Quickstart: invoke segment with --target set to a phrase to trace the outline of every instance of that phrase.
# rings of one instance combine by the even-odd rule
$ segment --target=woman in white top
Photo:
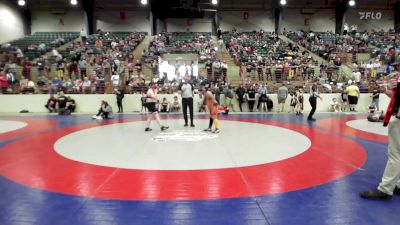
[[[156,105],[157,100],[158,86],[157,84],[152,84],[150,89],[147,91],[146,98],[146,102],[145,104],[148,109],[147,124],[147,126],[145,130],[146,132],[151,131],[150,127],[151,122],[154,118],[156,120],[161,129],[161,131],[163,131],[169,128],[168,126],[165,126],[161,124],[161,122]]]

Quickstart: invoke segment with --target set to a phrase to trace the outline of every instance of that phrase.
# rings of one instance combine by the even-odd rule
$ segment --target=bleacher
[[[103,39],[103,46],[111,46],[112,41],[113,42],[117,42],[118,44],[120,40],[123,40],[129,36],[132,32],[106,32],[101,36]],[[96,41],[100,36],[99,34],[93,34],[88,36],[85,45],[86,48],[91,50],[87,53],[94,55],[98,55],[103,53],[101,48],[95,47]],[[74,51],[74,46],[70,46],[65,49],[59,52],[68,59],[72,56],[71,55],[70,52]],[[136,44],[135,47],[140,44],[140,43],[144,38],[147,34],[147,32],[137,32],[142,36],[137,40],[135,40]],[[123,53],[129,50],[126,50],[122,49]]]
[[[79,37],[79,32],[37,32],[32,35],[14,41],[10,43],[12,47],[17,47],[21,49],[25,56],[31,59],[37,58],[47,52],[52,50],[52,48],[56,48],[65,43],[67,43]],[[45,44],[45,49],[39,50],[38,47],[41,44]],[[64,40],[56,43],[55,44],[55,40],[60,38]],[[34,48],[28,48],[33,45],[37,46]]]
[[[170,33],[170,42],[164,47],[166,47],[166,51],[171,53],[192,52],[200,52],[200,50],[204,49],[205,46],[203,44],[210,41],[211,37],[211,33],[205,32],[183,32],[181,33],[177,32],[173,32],[175,33]],[[194,47],[194,43],[198,43],[198,45]]]

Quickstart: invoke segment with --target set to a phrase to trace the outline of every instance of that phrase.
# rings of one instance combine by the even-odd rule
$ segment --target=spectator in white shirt
[[[113,87],[118,87],[120,84],[120,76],[117,74],[115,74],[111,76],[111,82],[112,80]]]
[[[198,77],[199,73],[199,71],[198,64],[194,64],[192,65],[193,75],[194,77]]]
[[[356,82],[357,85],[359,85],[361,81],[361,74],[358,70],[354,70],[352,74],[354,82]]]

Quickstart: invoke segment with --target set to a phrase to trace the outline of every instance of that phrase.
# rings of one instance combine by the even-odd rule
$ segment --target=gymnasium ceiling
[[[227,10],[232,9],[232,10],[243,9],[241,10],[250,9],[274,8],[273,7],[279,4],[279,0],[219,0],[218,8],[210,4],[211,0],[148,0],[155,2],[160,2],[163,6],[167,4],[178,6],[182,2],[189,2],[198,1],[197,6],[204,9],[210,9],[215,8]],[[141,5],[140,0],[94,0],[95,9],[100,10],[142,10],[150,7]],[[332,8],[338,0],[287,0],[287,7],[292,8]],[[58,9],[62,8],[64,9],[79,8],[79,6],[71,6],[69,2],[71,0],[26,0],[33,9]],[[396,0],[357,0],[357,7],[368,8],[390,8]],[[16,2],[18,0],[8,0]],[[82,1],[84,0],[77,0]]]

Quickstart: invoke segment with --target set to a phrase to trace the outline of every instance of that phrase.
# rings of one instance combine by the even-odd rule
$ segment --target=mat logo
[[[190,131],[186,130],[178,130],[166,133],[161,133],[152,139],[152,140],[157,142],[178,141],[182,141],[187,142],[198,141],[216,138],[218,135],[201,131],[194,130]]]
[[[359,12],[360,18],[362,20],[380,20],[382,17],[382,13],[380,12]]]

